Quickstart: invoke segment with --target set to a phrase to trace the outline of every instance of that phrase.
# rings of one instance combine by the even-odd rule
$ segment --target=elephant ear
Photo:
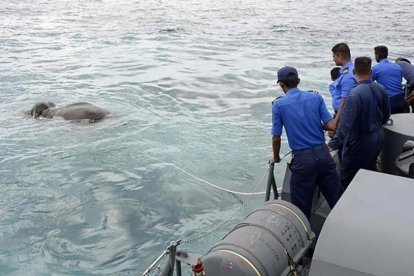
[[[42,115],[43,112],[50,107],[55,107],[55,104],[51,102],[41,102],[36,104],[32,107],[32,108],[30,112],[30,116],[34,118],[37,118]]]

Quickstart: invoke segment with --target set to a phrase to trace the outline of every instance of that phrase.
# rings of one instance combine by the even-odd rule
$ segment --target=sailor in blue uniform
[[[282,128],[284,127],[288,138],[288,142],[293,154],[293,158],[290,167],[292,174],[290,182],[291,196],[291,202],[301,209],[308,218],[310,217],[312,204],[313,195],[317,185],[332,209],[341,195],[341,188],[335,162],[330,154],[325,142],[325,138],[323,130],[334,130],[335,126],[332,116],[328,111],[322,97],[316,92],[306,92],[296,88],[300,81],[296,69],[292,67],[283,67],[278,72],[278,83],[286,95],[274,101],[272,108],[272,137],[273,156],[269,162],[280,162],[280,152]]]
[[[371,80],[371,68],[372,62],[370,58],[366,57],[359,57],[355,59],[355,67],[354,71],[358,82],[356,87],[352,89],[349,95],[339,124],[336,132],[336,136],[328,144],[331,149],[338,149],[342,148],[342,158],[340,166],[340,180],[345,190],[359,169],[375,170],[377,157],[382,149],[384,140],[382,126],[390,118],[390,104],[386,89],[382,86]]]
[[[390,99],[391,107],[391,114],[400,113],[405,112],[406,108],[406,104],[404,98],[404,90],[402,86],[402,81],[403,73],[401,67],[397,64],[391,62],[387,59],[388,55],[388,48],[385,46],[378,46],[374,48],[375,54],[375,58],[378,64],[374,65],[372,69],[372,80],[376,81],[385,87],[388,93]]]
[[[396,59],[395,63],[399,65],[401,67],[404,79],[406,80],[406,84],[410,86],[414,86],[414,65],[407,59],[399,57],[399,58]]]
[[[412,93],[414,90],[414,65],[407,59],[400,57],[396,59],[395,63],[399,65],[401,67],[404,79],[406,80],[405,96],[406,98],[405,99],[407,103],[407,105],[411,105],[412,109],[413,108],[414,102],[414,93]]]
[[[347,44],[343,43],[339,43],[332,48],[332,54],[333,60],[337,66],[341,66],[339,78],[335,82],[335,88],[333,92],[333,106],[335,113],[335,121],[336,125],[338,124],[340,119],[341,113],[345,105],[348,96],[352,88],[355,86],[356,82],[353,72],[354,65],[351,59],[351,55],[350,50]]]

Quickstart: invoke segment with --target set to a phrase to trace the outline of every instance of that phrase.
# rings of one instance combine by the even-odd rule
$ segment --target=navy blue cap
[[[277,75],[277,82],[282,81],[290,80],[294,79],[298,79],[298,74],[297,70],[294,67],[286,66],[278,70]]]

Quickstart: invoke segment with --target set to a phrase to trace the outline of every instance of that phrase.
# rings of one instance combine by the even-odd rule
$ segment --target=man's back
[[[362,138],[365,135],[373,134],[381,130],[382,125],[387,121],[390,115],[390,104],[387,92],[383,86],[369,79],[358,82],[357,86],[353,88],[349,96],[343,112],[341,120],[337,129],[337,136],[329,142],[330,146],[336,149],[342,146],[347,136],[354,137],[358,140]]]
[[[385,87],[388,93],[388,96],[391,97],[403,93],[403,89],[401,84],[402,82],[402,70],[400,66],[394,63],[389,62],[387,59],[383,59],[372,68],[372,80],[376,81]]]
[[[359,135],[369,134],[379,130],[389,117],[389,106],[387,92],[383,86],[369,80],[359,83],[351,92],[348,98],[346,109],[343,114],[343,121],[352,120],[354,127],[352,128],[351,133]]]
[[[289,90],[285,97],[276,100],[273,106],[273,112],[275,116],[275,121],[277,130],[281,128],[280,124],[283,124],[286,130],[288,136],[289,146],[294,150],[300,150],[310,148],[316,145],[324,144],[325,140],[322,124],[331,120],[332,118],[327,110],[322,98],[317,92],[306,92],[302,91],[297,88],[293,89]]]
[[[293,154],[290,169],[292,173],[290,181],[291,202],[295,205],[310,219],[313,195],[317,186],[319,186],[320,190],[332,209],[335,205],[341,193],[336,165],[325,143],[323,128],[330,130],[334,129],[335,125],[331,115],[328,111],[322,98],[318,93],[312,92],[304,92],[297,88],[300,81],[297,71],[294,67],[286,66],[278,70],[278,83],[280,87],[286,95],[274,101],[272,108],[272,142],[273,156],[272,161],[277,162],[281,162],[280,153],[282,128],[285,128],[289,144]]]

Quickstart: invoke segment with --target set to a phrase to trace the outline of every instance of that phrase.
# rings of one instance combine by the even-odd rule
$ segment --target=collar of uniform
[[[367,80],[362,80],[357,83],[359,84],[368,84],[374,81],[371,80],[373,79],[365,79]]]
[[[388,59],[385,58],[385,59],[380,60],[379,63],[385,63],[389,62]]]
[[[347,69],[352,66],[352,60],[349,61],[349,62],[342,66],[340,70],[340,74],[342,74],[342,72],[346,69]]]
[[[286,96],[287,96],[298,93],[299,91],[300,93],[300,89],[296,87],[297,88],[291,88],[291,89],[287,91]]]

